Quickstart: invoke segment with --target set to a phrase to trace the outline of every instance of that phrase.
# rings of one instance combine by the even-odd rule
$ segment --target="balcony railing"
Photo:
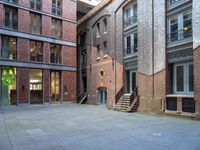
[[[134,24],[137,22],[137,16],[133,16],[129,18],[124,20],[124,28],[125,28]]]
[[[170,6],[181,2],[185,0],[168,0],[168,5]]]
[[[187,30],[185,29],[179,30],[175,32],[173,32],[169,34],[168,35],[168,43],[170,43],[182,40],[187,38],[192,37],[192,28],[187,28]]]
[[[128,47],[124,49],[124,57],[129,56],[127,55],[132,55],[136,53],[137,53],[138,49],[137,50],[137,46],[130,46],[132,47]]]

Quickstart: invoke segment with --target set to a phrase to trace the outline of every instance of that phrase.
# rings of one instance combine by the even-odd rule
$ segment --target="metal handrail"
[[[130,99],[130,107],[131,105],[134,101],[135,99],[138,95],[138,85],[131,94]]]
[[[115,103],[116,105],[122,96],[124,92],[124,87],[122,87],[118,92],[115,97]]]
[[[76,97],[77,101],[78,104],[84,96],[87,95],[87,89],[86,89]]]

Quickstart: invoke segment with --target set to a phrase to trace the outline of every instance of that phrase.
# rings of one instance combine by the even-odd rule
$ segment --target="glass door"
[[[129,93],[132,93],[136,87],[136,83],[137,85],[136,80],[136,72],[134,71],[130,71],[130,82],[129,87],[130,85],[129,89]]]
[[[107,90],[105,89],[100,89],[99,92],[99,103],[102,104],[106,104],[107,102]]]
[[[56,71],[51,71],[51,101],[54,102],[59,102],[60,100],[60,72]]]

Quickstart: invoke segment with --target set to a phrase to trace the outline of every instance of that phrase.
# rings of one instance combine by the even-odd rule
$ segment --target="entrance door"
[[[106,104],[107,102],[107,90],[105,89],[100,89],[99,92],[99,103],[102,104]]]
[[[134,71],[130,71],[129,78],[130,79],[129,82],[129,94],[130,92],[131,94],[136,87],[136,83],[137,85],[136,80],[136,72]]]
[[[1,91],[2,95],[1,100],[2,100],[1,104],[4,105],[15,105],[17,104],[17,100],[16,83],[16,68],[14,67],[2,67],[1,70],[2,68],[1,77]]]
[[[51,101],[54,102],[59,102],[60,100],[60,72],[56,71],[51,71]]]

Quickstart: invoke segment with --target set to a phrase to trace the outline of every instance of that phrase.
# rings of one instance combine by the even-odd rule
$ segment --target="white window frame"
[[[193,95],[194,93],[194,91],[189,91],[189,65],[193,65],[193,62],[190,62],[186,63],[182,63],[174,64],[173,69],[173,93],[176,94],[180,94]],[[183,92],[181,92],[177,91],[177,81],[176,83],[177,79],[177,69],[175,69],[179,66],[183,66],[184,79],[184,83],[183,88],[184,88]]]
[[[127,49],[128,48],[127,45],[127,37],[130,36],[131,38],[131,54],[125,54],[128,55],[137,54],[137,52],[134,52],[134,45],[135,47],[134,42],[134,35],[137,34],[137,30],[134,30],[134,31],[124,36],[124,48]]]
[[[187,10],[189,11],[185,11],[169,18],[168,19],[168,35],[170,35],[169,42],[174,42],[178,41],[182,39],[184,39],[184,35],[179,33],[182,29],[183,32],[184,26],[184,15],[187,14],[192,13],[192,10]],[[178,20],[178,40],[172,41],[171,40],[171,20],[175,19],[176,17]]]

